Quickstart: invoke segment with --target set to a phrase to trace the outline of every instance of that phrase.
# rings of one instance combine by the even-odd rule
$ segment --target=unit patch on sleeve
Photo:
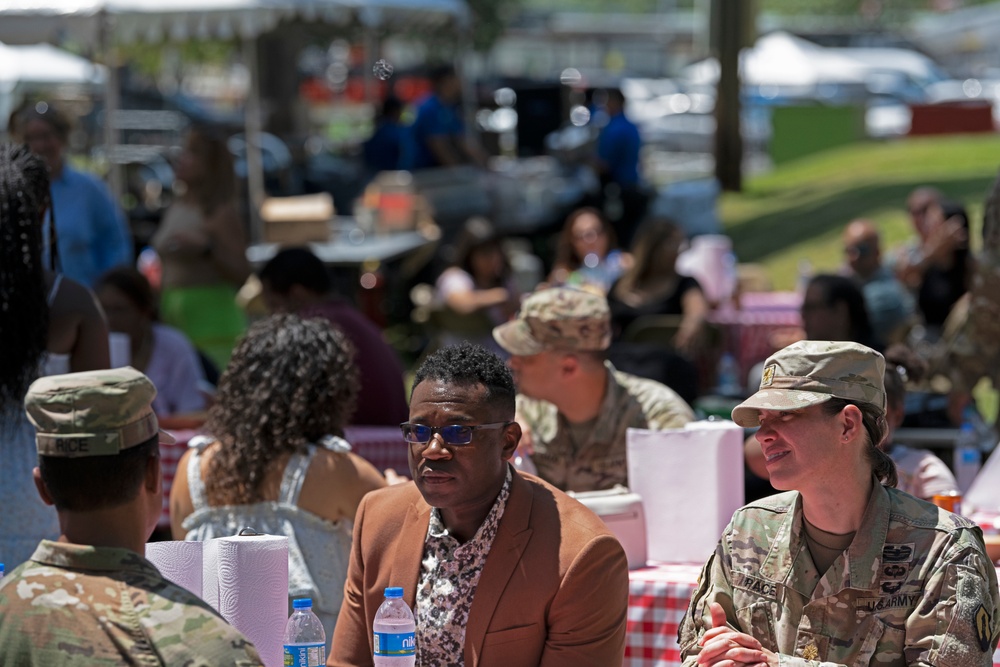
[[[983,652],[987,652],[990,648],[992,636],[991,627],[991,616],[984,606],[980,605],[977,610],[975,616],[975,626],[976,636],[980,647]]]

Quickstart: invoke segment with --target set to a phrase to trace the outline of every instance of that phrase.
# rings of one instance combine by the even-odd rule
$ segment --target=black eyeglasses
[[[471,443],[474,431],[481,429],[496,429],[503,428],[512,423],[507,421],[477,425],[454,424],[437,427],[432,427],[427,425],[404,422],[399,425],[404,438],[408,443],[417,444],[429,443],[435,433],[439,434],[446,445],[467,445]]]

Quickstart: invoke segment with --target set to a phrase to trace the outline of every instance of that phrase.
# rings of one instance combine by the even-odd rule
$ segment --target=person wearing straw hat
[[[878,448],[886,429],[883,355],[852,342],[800,341],[773,354],[766,362],[759,391],[732,410],[733,421],[744,427],[755,427],[773,486],[786,491],[738,509],[704,568],[678,636],[684,665],[793,666],[815,665],[990,665],[999,634],[997,574],[985,551],[981,531],[973,522],[895,489],[896,471],[891,459]]]
[[[0,665],[94,665],[201,664],[243,666],[262,664],[255,647],[199,597],[168,581],[143,557],[145,544],[156,525],[162,508],[162,481],[158,444],[174,440],[160,429],[151,405],[157,391],[147,377],[131,367],[44,377],[32,383],[24,400],[28,416],[35,427],[39,466],[34,469],[35,484],[43,500],[57,509],[61,533],[57,541],[42,540],[31,558],[0,580]]]

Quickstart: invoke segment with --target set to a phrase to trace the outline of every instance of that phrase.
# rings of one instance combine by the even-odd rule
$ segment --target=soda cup
[[[961,514],[961,510],[962,494],[956,491],[939,494],[935,494],[932,498],[932,502],[939,507],[955,514]]]

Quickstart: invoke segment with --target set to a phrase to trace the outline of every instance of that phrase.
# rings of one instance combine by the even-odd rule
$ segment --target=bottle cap
[[[403,598],[403,587],[388,587],[384,589],[384,594],[386,598]]]
[[[312,602],[311,598],[298,598],[293,600],[293,609],[312,609]]]

